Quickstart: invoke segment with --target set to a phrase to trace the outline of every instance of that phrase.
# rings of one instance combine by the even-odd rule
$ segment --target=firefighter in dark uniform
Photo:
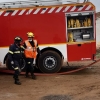
[[[15,81],[15,84],[20,85],[21,85],[21,82],[19,81],[19,77],[18,77],[21,71],[20,64],[20,60],[22,59],[23,55],[23,50],[21,45],[22,39],[21,37],[15,37],[14,42],[14,44],[11,44],[9,48],[8,57],[8,58],[11,62],[12,67],[13,67],[15,72],[14,73],[13,77]]]
[[[25,55],[25,57],[26,61],[25,59],[26,63],[26,74],[25,74],[27,78],[29,76],[28,73],[31,73],[32,79],[36,79],[35,75],[34,74],[34,68],[36,64],[36,60],[37,54],[41,55],[40,50],[38,46],[37,40],[34,39],[34,34],[32,32],[28,32],[27,34],[28,38],[28,40],[25,40],[24,45],[23,45],[25,49],[24,53]]]

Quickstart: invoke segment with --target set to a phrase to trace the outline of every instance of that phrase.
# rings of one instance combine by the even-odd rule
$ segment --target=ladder
[[[57,5],[65,4],[72,3],[78,3],[81,1],[79,0],[68,0],[70,1],[66,0],[25,0],[27,1],[22,1],[8,2],[2,2],[0,3],[0,7],[1,9],[10,8],[15,8],[28,7],[33,7],[36,6],[34,7],[40,6],[44,6]],[[89,0],[84,0],[84,2],[87,2]]]

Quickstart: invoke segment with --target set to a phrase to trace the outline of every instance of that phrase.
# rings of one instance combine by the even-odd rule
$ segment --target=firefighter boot
[[[20,83],[19,79],[16,79],[15,82],[16,83],[14,84],[21,85],[21,81]]]
[[[31,72],[32,79],[36,80],[36,76],[32,73]]]
[[[18,75],[14,75],[13,77],[15,81],[15,84],[20,85],[21,85],[21,83],[18,78]]]
[[[26,78],[29,77],[28,72],[26,72],[25,75]]]

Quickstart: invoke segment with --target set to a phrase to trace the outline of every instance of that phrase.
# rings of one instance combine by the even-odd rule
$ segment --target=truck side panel
[[[27,37],[26,33],[30,31],[32,31],[35,35],[36,39],[38,40],[39,44],[48,44],[65,43],[66,41],[66,28],[65,17],[64,13],[55,13],[47,14],[49,13],[45,14],[34,14],[34,16],[32,11],[29,15],[22,14],[24,15],[16,15],[12,16],[12,13],[13,12],[7,16],[3,16],[3,14],[0,18],[1,26],[0,24],[1,29],[1,33],[3,33],[0,38],[1,42],[0,40],[0,46],[7,46],[12,43],[13,43],[13,38],[16,36],[20,36],[24,39],[27,39]],[[5,42],[2,38],[6,39],[6,40]]]

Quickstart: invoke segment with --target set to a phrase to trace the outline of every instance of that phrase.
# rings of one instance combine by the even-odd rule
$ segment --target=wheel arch
[[[61,52],[57,49],[52,47],[48,47],[46,48],[45,48],[41,50],[41,54],[45,52],[50,50],[53,51],[57,52],[63,60],[64,58],[64,57]],[[38,61],[39,55],[37,55],[36,63],[38,64]]]
[[[4,58],[3,60],[3,64],[7,63],[6,62],[6,58],[7,60],[8,53],[7,53]]]
[[[63,60],[64,58],[62,54],[58,49],[52,47],[48,47],[43,49],[42,48],[41,53],[42,53],[49,50],[54,51],[58,53]]]

